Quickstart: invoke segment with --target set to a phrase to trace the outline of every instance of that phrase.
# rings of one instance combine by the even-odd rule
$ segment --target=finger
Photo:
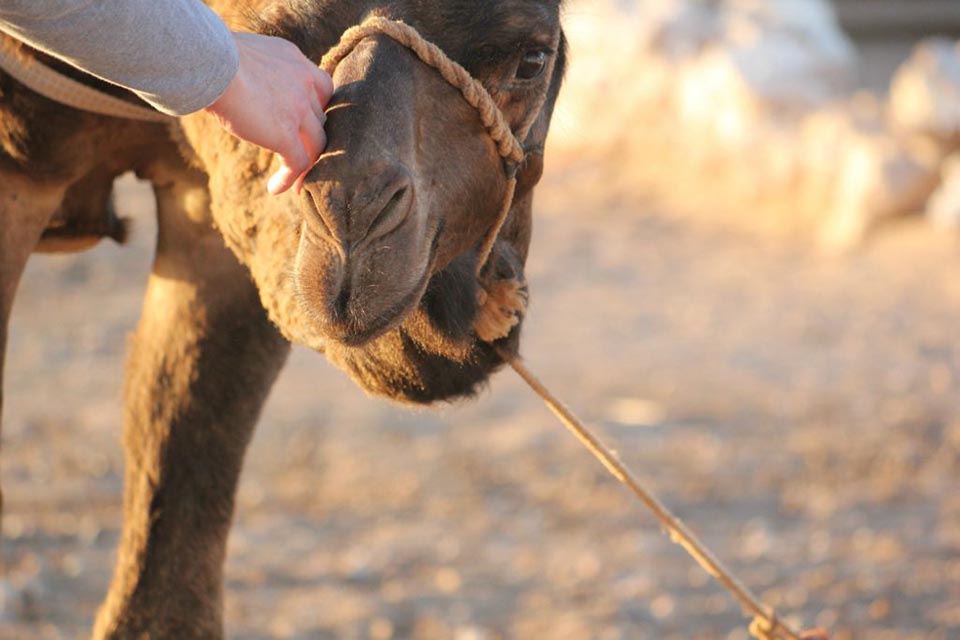
[[[267,189],[269,193],[276,195],[284,192],[290,188],[296,181],[310,166],[310,159],[307,152],[298,136],[288,145],[284,145],[282,150],[278,150],[277,154],[281,161],[281,167],[268,181]]]
[[[279,195],[290,189],[295,183],[300,174],[286,165],[282,165],[271,177],[268,182],[267,191],[272,195]]]
[[[326,115],[319,96],[316,92],[309,92],[309,100],[312,111],[314,115],[320,122],[321,126],[325,125],[326,119]]]
[[[314,77],[314,84],[315,92],[320,100],[321,106],[325,108],[332,96],[334,91],[333,81],[329,74],[317,67]]]
[[[300,129],[300,140],[303,147],[306,151],[308,155],[308,168],[312,167],[325,148],[327,141],[326,134],[324,128],[324,120],[313,117],[312,114],[305,117]]]
[[[313,117],[309,116],[305,118],[300,131],[300,136],[303,147],[308,153],[309,160],[307,169],[296,179],[295,189],[299,193],[306,175],[316,162],[326,146],[326,136],[323,127],[323,122]]]

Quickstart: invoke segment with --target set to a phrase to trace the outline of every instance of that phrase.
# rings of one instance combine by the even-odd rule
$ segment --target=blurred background
[[[960,163],[954,155],[960,134],[960,70],[956,40],[960,32],[960,5],[949,0],[758,0],[657,0],[626,2],[599,1],[570,5],[568,26],[575,63],[563,98],[571,119],[554,135],[555,148],[575,157],[596,153],[617,167],[629,190],[641,183],[682,208],[703,211],[748,229],[806,236],[827,252],[844,252],[887,223],[919,212],[936,225],[956,228],[960,221]]]
[[[955,0],[571,0],[564,11],[572,64],[551,134],[528,273],[533,299],[522,349],[528,361],[762,598],[799,626],[825,625],[837,640],[960,639],[960,241],[960,4]],[[416,412],[366,397],[319,355],[297,348],[271,397],[247,459],[229,551],[226,614],[231,638],[602,639],[747,640],[744,619],[728,595],[714,585],[506,370],[475,400]],[[119,530],[122,465],[119,434],[124,348],[137,319],[155,232],[149,190],[127,177],[118,184],[119,209],[136,221],[131,245],[32,260],[14,310],[0,464],[5,501],[0,588],[0,639],[85,638],[107,583]]]

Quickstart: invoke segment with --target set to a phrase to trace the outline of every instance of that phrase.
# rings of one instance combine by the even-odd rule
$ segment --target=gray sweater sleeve
[[[0,0],[0,29],[42,50],[107,81],[129,88],[161,111],[174,115],[182,115],[202,109],[216,100],[225,90],[237,71],[239,59],[233,36],[221,19],[199,0]]]

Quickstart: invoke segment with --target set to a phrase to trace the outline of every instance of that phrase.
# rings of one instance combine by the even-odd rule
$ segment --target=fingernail
[[[281,181],[281,177],[275,173],[269,180],[267,186],[267,191],[272,195],[276,195],[280,193],[282,186]]]

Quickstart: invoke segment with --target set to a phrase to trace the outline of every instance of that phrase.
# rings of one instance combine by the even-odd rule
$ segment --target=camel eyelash
[[[513,60],[516,56],[531,52],[543,53],[547,58],[555,55],[556,51],[553,47],[538,41],[523,40],[509,46],[485,45],[475,50],[470,57],[472,63],[498,64]]]

